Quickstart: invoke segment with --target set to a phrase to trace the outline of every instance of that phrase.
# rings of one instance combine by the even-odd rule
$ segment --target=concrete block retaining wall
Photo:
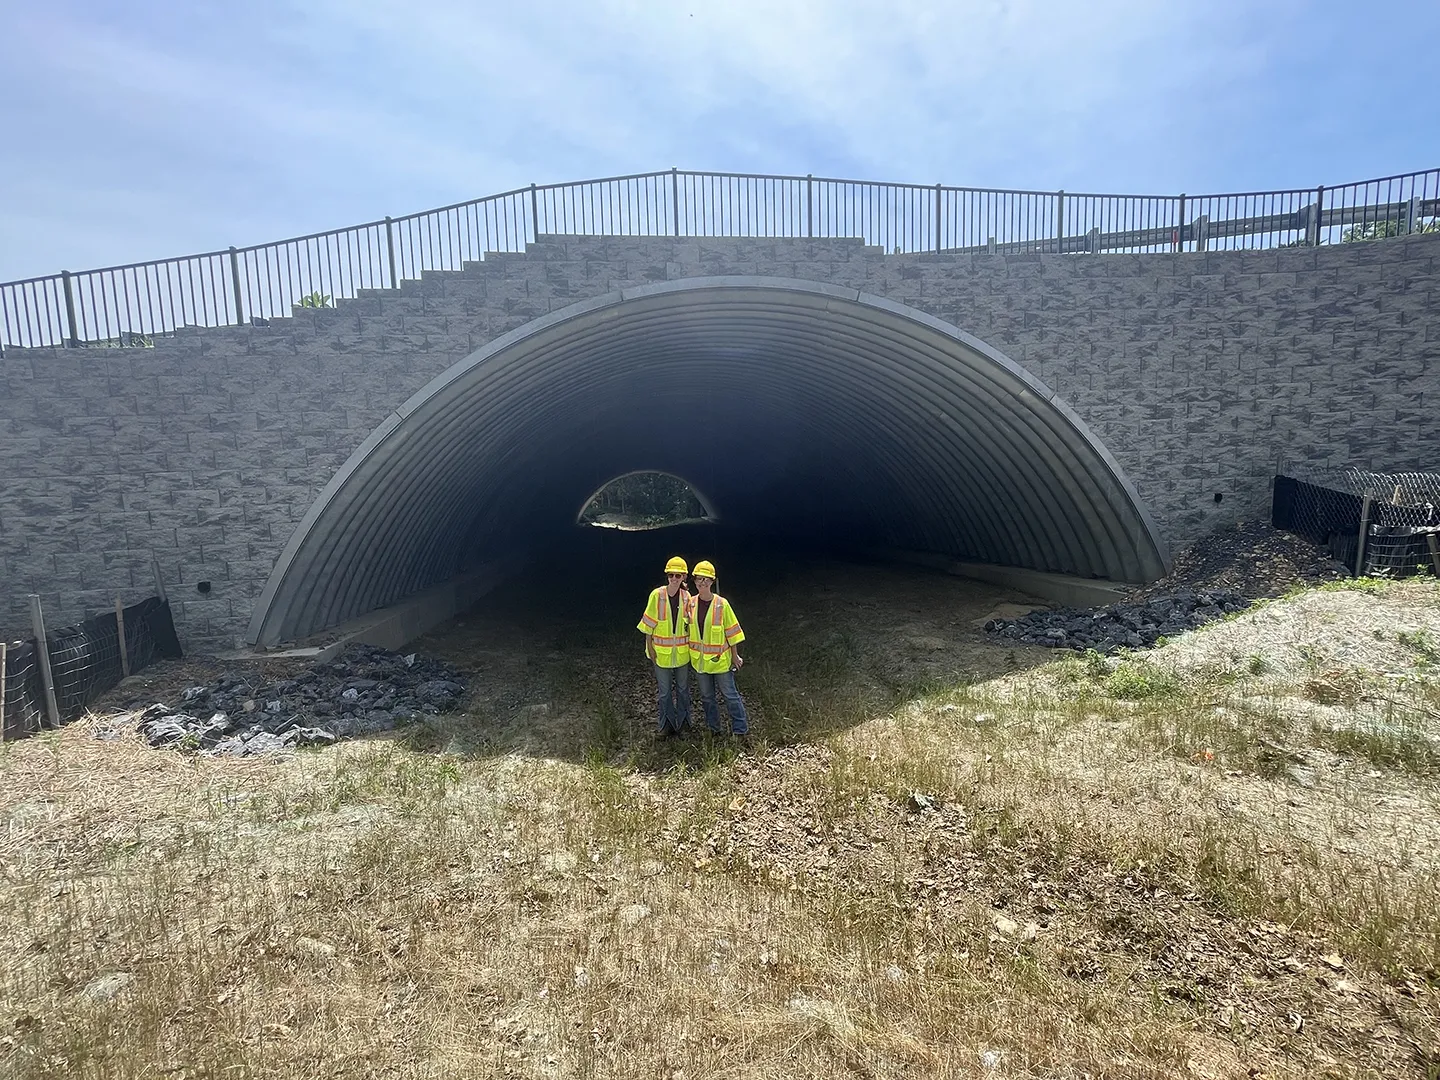
[[[40,593],[55,626],[153,591],[152,556],[160,559],[183,643],[193,650],[235,645],[275,560],[321,487],[381,420],[428,380],[494,337],[585,298],[648,282],[724,274],[796,278],[858,288],[943,318],[1011,356],[1062,396],[1116,457],[1173,548],[1219,524],[1268,514],[1270,477],[1286,463],[1396,471],[1440,468],[1440,237],[1416,237],[1309,249],[1149,255],[886,255],[857,241],[780,239],[546,238],[523,255],[500,255],[447,272],[261,326],[183,331],[146,349],[8,350],[0,364],[0,635],[28,634],[27,593]]]

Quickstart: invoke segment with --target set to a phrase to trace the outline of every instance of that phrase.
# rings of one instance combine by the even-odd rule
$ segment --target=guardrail
[[[524,188],[410,215],[254,246],[0,283],[0,347],[142,347],[182,327],[236,325],[288,316],[296,306],[327,306],[369,288],[393,288],[427,270],[455,269],[493,253],[517,252],[544,235],[743,237],[857,237],[888,252],[1168,252],[1315,245],[1436,230],[1440,212],[1440,168],[1327,188],[1196,196],[1143,196],[946,187],[795,176],[671,171]]]

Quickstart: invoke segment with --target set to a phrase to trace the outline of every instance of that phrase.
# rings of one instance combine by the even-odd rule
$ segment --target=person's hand
[[[743,658],[737,654],[734,657],[734,663],[737,670],[743,666]]]

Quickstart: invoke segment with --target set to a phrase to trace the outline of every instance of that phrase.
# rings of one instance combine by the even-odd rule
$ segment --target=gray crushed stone
[[[152,704],[140,711],[137,729],[150,746],[192,750],[218,755],[249,756],[288,751],[298,747],[328,745],[341,739],[383,732],[457,707],[467,692],[466,678],[451,665],[421,654],[403,655],[369,645],[352,644],[331,661],[317,664],[291,678],[268,684],[253,684],[242,674],[225,674],[209,684],[187,687],[175,701]]]

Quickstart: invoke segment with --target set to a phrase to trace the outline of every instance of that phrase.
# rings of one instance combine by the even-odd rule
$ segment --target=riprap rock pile
[[[310,745],[334,743],[337,739],[383,731],[456,707],[467,691],[465,679],[457,669],[439,660],[419,654],[402,655],[369,645],[352,644],[336,657],[286,680],[265,684],[241,674],[226,674],[210,684],[187,687],[176,703],[154,703],[141,711],[138,730],[152,746],[182,747],[215,753],[245,756]]]
[[[1248,607],[1250,602],[1234,589],[1180,590],[1168,595],[1153,597],[1142,603],[1122,603],[1095,609],[1062,609],[1032,612],[1012,620],[993,619],[985,624],[985,630],[1020,642],[1057,648],[1090,649],[1107,654],[1123,647],[1136,648],[1154,645],[1159,639],[1195,629]]]

